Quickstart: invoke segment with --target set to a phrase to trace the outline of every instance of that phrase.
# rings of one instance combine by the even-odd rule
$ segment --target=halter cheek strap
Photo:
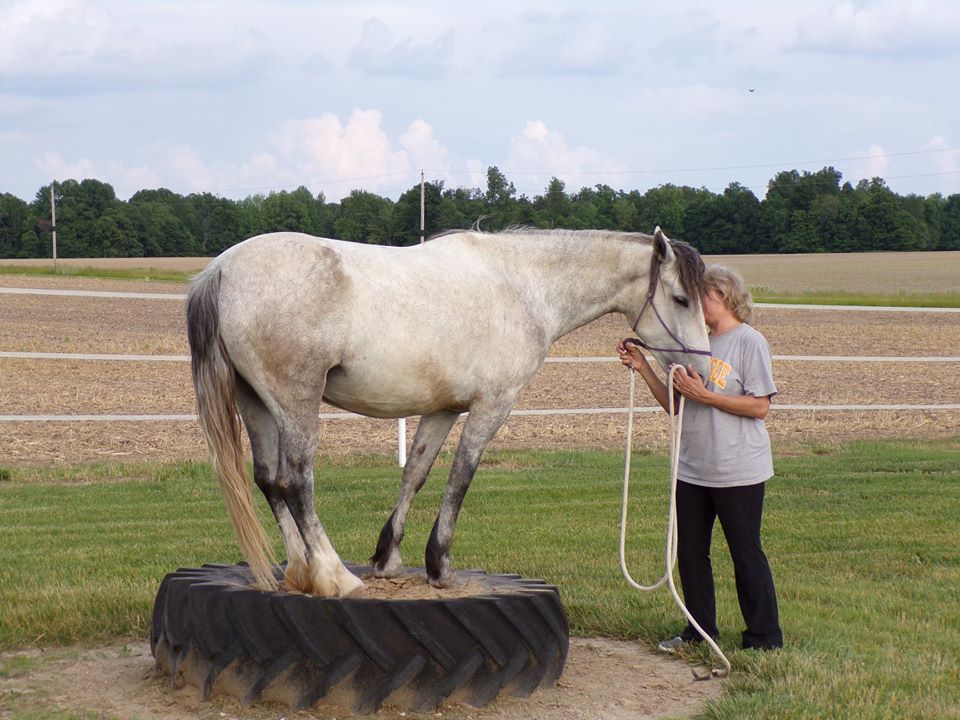
[[[679,347],[675,348],[666,348],[654,347],[638,338],[630,338],[625,341],[642,347],[650,351],[669,352],[680,352],[686,354],[712,356],[711,350],[700,350],[689,348],[669,327],[663,319],[656,307],[653,299],[659,274],[659,265],[657,271],[657,277],[652,278],[644,303],[633,324],[632,328],[639,334],[639,323],[648,307],[652,308],[658,320],[663,328]]]

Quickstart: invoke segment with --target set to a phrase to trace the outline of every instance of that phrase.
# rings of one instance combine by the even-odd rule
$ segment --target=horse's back
[[[235,246],[220,257],[222,324],[228,349],[243,377],[274,378],[290,381],[314,372],[329,403],[370,415],[396,416],[469,405],[479,388],[534,371],[546,349],[542,335],[529,317],[524,298],[511,288],[494,248],[470,233],[446,236],[430,243],[404,248],[365,245],[290,233],[257,236]]]
[[[424,321],[439,307],[455,302],[463,304],[465,296],[481,294],[498,286],[487,258],[491,254],[468,233],[447,236],[427,244],[405,247],[369,245],[294,233],[271,233],[246,240],[227,251],[219,258],[226,295],[233,291],[249,306],[258,303],[277,309],[292,305],[304,313],[323,313],[336,306],[352,305],[356,311],[372,310],[370,318],[357,318],[361,322],[376,322],[383,314],[380,305],[418,315],[422,309]]]

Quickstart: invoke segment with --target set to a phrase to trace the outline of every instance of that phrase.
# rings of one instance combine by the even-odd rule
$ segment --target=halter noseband
[[[660,262],[657,258],[653,264],[648,291],[643,305],[632,326],[633,330],[639,334],[638,325],[647,308],[652,308],[661,325],[668,334],[679,346],[678,348],[664,348],[654,347],[638,338],[630,338],[625,341],[642,347],[650,351],[667,352],[677,352],[688,354],[709,356],[713,355],[710,350],[700,350],[689,348],[670,328],[663,319],[656,307],[654,301],[654,297],[660,273]]]

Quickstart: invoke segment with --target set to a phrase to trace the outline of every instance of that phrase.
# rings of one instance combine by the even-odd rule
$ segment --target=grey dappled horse
[[[700,303],[703,262],[693,247],[666,238],[658,228],[653,236],[599,231],[451,232],[421,245],[401,248],[350,243],[293,233],[277,233],[251,238],[221,253],[194,281],[187,300],[188,331],[198,412],[238,541],[261,587],[275,587],[266,536],[256,516],[245,471],[238,416],[244,421],[252,448],[255,482],[264,494],[281,530],[288,562],[285,587],[324,596],[345,596],[361,589],[362,581],[345,568],[320,524],[314,505],[313,461],[317,445],[320,402],[379,419],[421,415],[403,476],[400,497],[381,533],[372,561],[378,576],[396,576],[404,571],[399,549],[409,508],[459,413],[468,412],[441,505],[426,548],[425,563],[429,582],[441,588],[454,580],[450,551],[457,516],[484,450],[558,338],[609,312],[623,313],[662,365],[691,363],[702,377],[708,377],[708,339]]]

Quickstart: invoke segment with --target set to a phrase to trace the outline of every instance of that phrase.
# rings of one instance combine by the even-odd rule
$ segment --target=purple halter
[[[638,325],[647,308],[652,308],[659,322],[669,335],[679,346],[678,348],[661,348],[652,346],[638,338],[630,338],[625,341],[642,347],[650,351],[667,352],[679,352],[687,354],[711,356],[711,350],[699,350],[690,348],[679,338],[675,334],[664,321],[656,307],[654,301],[656,286],[659,280],[660,264],[658,260],[651,274],[649,287],[644,303],[633,324],[632,329],[639,334]]]

